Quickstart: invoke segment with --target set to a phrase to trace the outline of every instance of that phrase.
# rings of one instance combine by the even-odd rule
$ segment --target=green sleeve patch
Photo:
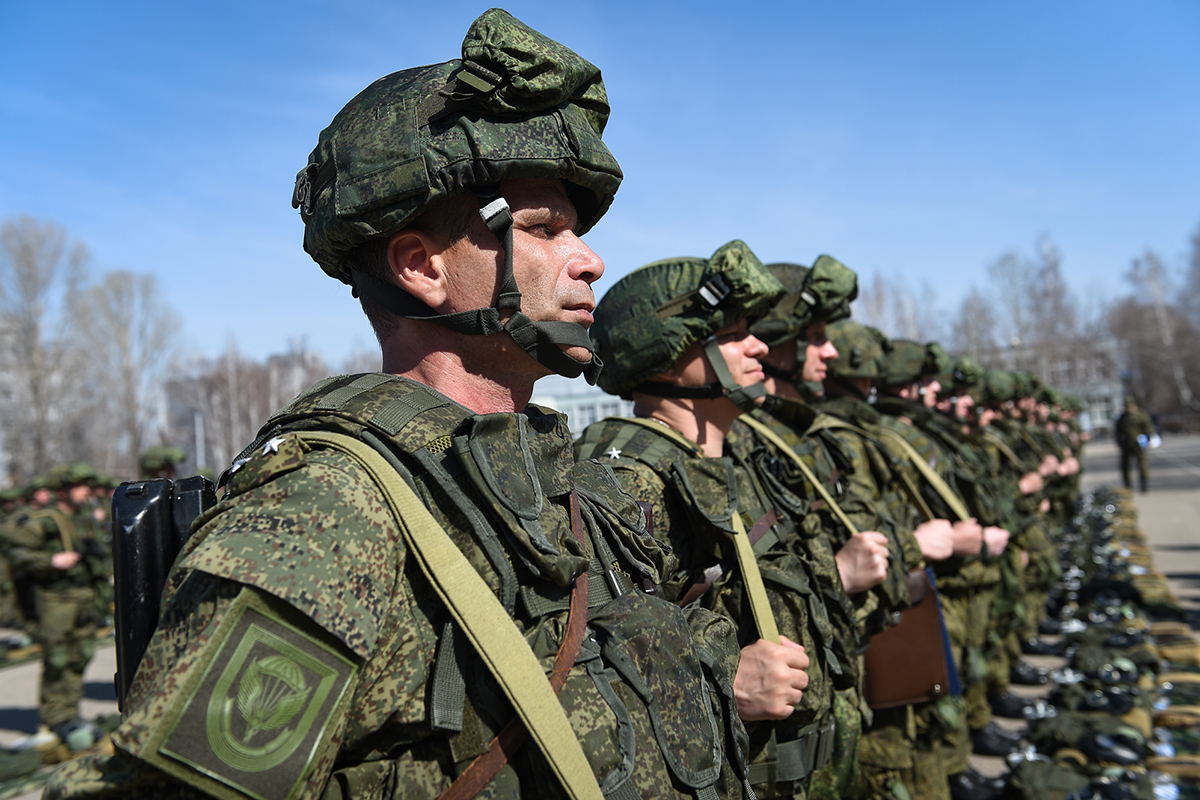
[[[241,592],[218,629],[194,674],[200,677],[183,685],[153,727],[138,755],[163,770],[220,798],[250,797],[262,800],[286,800],[297,797],[310,781],[324,779],[311,773],[318,760],[330,764],[329,751],[341,729],[338,723],[358,666],[343,654],[342,646],[286,605],[248,589]]]

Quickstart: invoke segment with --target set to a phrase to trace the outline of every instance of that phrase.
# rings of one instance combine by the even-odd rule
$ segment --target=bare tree
[[[952,326],[952,349],[956,352],[964,353],[984,363],[989,362],[989,356],[996,351],[996,336],[997,324],[992,301],[986,297],[976,288],[972,289],[962,303],[957,317]]]
[[[988,266],[988,274],[997,291],[997,299],[1005,313],[998,321],[1000,332],[1006,344],[1016,348],[1026,343],[1028,322],[1031,316],[1030,307],[1030,290],[1034,283],[1033,266],[1015,251],[1010,251]]]
[[[1135,260],[1127,277],[1144,299],[1150,313],[1146,316],[1153,320],[1157,335],[1157,341],[1151,350],[1165,366],[1183,407],[1193,412],[1200,412],[1200,407],[1187,380],[1188,370],[1177,341],[1181,327],[1192,329],[1184,332],[1189,338],[1194,329],[1186,321],[1179,309],[1168,305],[1166,299],[1169,277],[1165,273],[1161,260],[1153,251],[1147,251],[1143,257]],[[1185,352],[1195,353],[1193,346]]]
[[[888,336],[923,341],[936,339],[943,333],[937,321],[936,292],[928,282],[922,283],[920,298],[900,280],[890,280],[877,273],[869,283],[861,286],[859,296],[855,306],[855,318],[882,331]]]
[[[72,421],[78,406],[78,354],[70,348],[75,297],[82,282],[89,257],[85,245],[69,242],[66,230],[56,224],[23,216],[0,225],[0,332],[4,346],[0,351],[6,392],[2,425],[9,458],[7,469],[10,480],[19,481],[47,470],[56,460],[72,456],[70,432],[76,427]]]
[[[178,316],[160,298],[155,277],[122,270],[108,273],[100,283],[81,293],[77,316],[87,343],[90,382],[96,402],[104,411],[95,416],[92,432],[101,445],[96,448],[98,465],[109,471],[135,475],[138,457],[148,446],[162,442],[165,435],[164,421],[157,419],[163,406],[162,389],[176,352],[176,338],[179,328]]]

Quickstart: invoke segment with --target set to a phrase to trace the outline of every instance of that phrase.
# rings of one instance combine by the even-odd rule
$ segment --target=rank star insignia
[[[274,437],[265,443],[261,452],[263,456],[272,453],[278,453],[279,446],[285,441],[283,437]]]
[[[248,459],[237,459],[232,463],[230,470],[231,475],[235,473],[243,467],[248,461]]]
[[[621,455],[621,451],[613,446],[610,450],[605,453],[610,459],[615,460],[620,459]]]

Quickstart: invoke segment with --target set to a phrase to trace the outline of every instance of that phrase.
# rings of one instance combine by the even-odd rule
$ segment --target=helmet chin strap
[[[656,381],[647,381],[638,386],[635,391],[652,396],[673,398],[714,399],[726,397],[743,411],[748,412],[757,407],[757,399],[766,396],[764,385],[760,381],[748,387],[739,386],[732,376],[715,336],[710,336],[703,341],[703,352],[719,381],[699,386],[682,386]]]
[[[513,270],[513,218],[508,204],[497,187],[472,189],[479,201],[481,219],[499,242],[504,253],[504,265],[495,306],[439,315],[426,304],[389,282],[383,281],[352,269],[355,291],[398,317],[433,322],[461,334],[486,336],[506,332],[518,346],[536,360],[559,375],[570,378],[582,375],[589,384],[595,384],[603,365],[595,353],[586,328],[576,323],[558,320],[533,321],[520,310],[521,294],[517,286]],[[567,354],[559,345],[584,347],[592,354],[588,361],[580,361]],[[507,320],[501,321],[502,312],[511,312]]]

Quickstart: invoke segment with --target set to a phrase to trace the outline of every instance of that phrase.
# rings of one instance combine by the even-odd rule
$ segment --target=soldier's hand
[[[72,551],[64,551],[52,555],[51,560],[52,567],[59,570],[68,570],[75,566],[79,561],[81,557],[80,553]]]
[[[994,526],[987,526],[983,531],[987,545],[989,557],[995,557],[1002,553],[1006,547],[1010,536],[1009,532],[1005,529]]]
[[[927,561],[941,561],[953,555],[957,539],[956,531],[948,519],[933,519],[920,524],[913,532],[918,543],[922,554]]]
[[[1062,461],[1058,469],[1058,475],[1065,477],[1077,474],[1080,470],[1080,466],[1078,460],[1072,456]]]
[[[803,647],[782,636],[780,645],[761,639],[743,648],[734,682],[734,693],[739,716],[744,722],[767,719],[781,720],[791,715],[808,685],[809,679],[806,671],[810,661]]]
[[[977,555],[981,552],[984,535],[983,528],[974,517],[953,523],[955,538],[953,554],[962,557],[967,557]]]
[[[859,593],[882,583],[887,574],[888,560],[888,539],[883,533],[872,531],[855,533],[836,554],[835,559],[845,592],[849,594]]]
[[[1024,495],[1032,494],[1041,491],[1044,487],[1044,481],[1041,475],[1036,472],[1031,472],[1023,475],[1019,480],[1018,484],[1019,488]]]
[[[1042,460],[1039,467],[1039,472],[1044,478],[1056,474],[1060,461],[1055,455],[1046,455]]]
[[[1042,514],[1049,512],[1051,508],[1051,502],[1049,498],[1043,498],[1040,502],[1038,508],[1039,512],[1044,513]]]

